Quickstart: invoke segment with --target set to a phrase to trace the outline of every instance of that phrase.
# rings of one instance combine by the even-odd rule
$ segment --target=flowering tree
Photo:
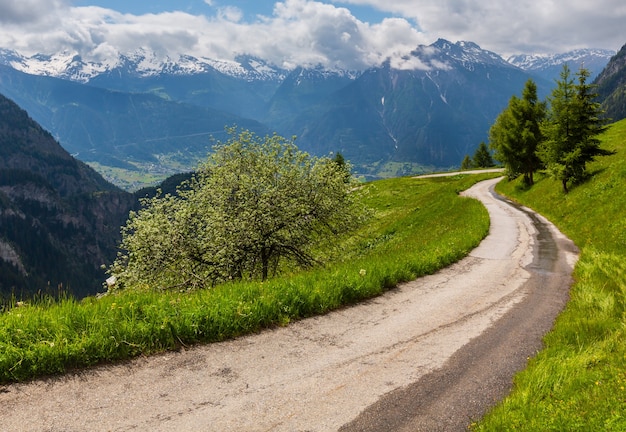
[[[214,152],[191,179],[180,186],[176,195],[159,196],[143,200],[143,209],[130,215],[128,223],[122,230],[122,251],[109,271],[121,286],[146,286],[164,289],[181,289],[205,287],[233,279],[265,279],[285,268],[312,266],[323,261],[319,253],[323,244],[332,245],[337,236],[354,228],[363,220],[364,210],[359,206],[353,183],[346,181],[346,166],[328,158],[314,158],[296,148],[294,141],[275,135],[261,138],[248,131],[231,128],[229,141],[216,145]]]

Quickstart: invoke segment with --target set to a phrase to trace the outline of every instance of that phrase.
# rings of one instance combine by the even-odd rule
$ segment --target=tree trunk
[[[269,248],[263,248],[261,252],[262,277],[262,281],[265,281],[267,279],[269,271],[269,263],[271,255],[271,249]]]

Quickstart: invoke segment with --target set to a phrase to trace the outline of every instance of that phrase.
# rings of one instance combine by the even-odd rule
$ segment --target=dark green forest
[[[115,258],[119,236],[119,228],[125,222],[129,210],[137,204],[134,195],[125,192],[107,182],[91,168],[70,156],[53,137],[10,100],[0,96],[0,259],[0,296],[4,301],[25,299],[38,294],[58,295],[62,293],[78,297],[92,295],[101,290],[105,275],[102,265],[107,265]]]

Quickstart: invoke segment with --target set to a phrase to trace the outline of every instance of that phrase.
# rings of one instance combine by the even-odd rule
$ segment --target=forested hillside
[[[626,45],[624,45],[618,53],[611,59],[609,63],[594,82],[598,86],[597,89],[606,117],[616,121],[626,118]]]
[[[110,263],[115,256],[120,227],[125,222],[129,210],[136,202],[134,196],[117,188],[106,181],[91,168],[69,155],[51,136],[12,101],[0,94],[0,297],[5,298],[15,295],[18,299],[40,292],[55,294],[61,291],[80,297],[93,294],[101,288],[105,274],[100,265]]]

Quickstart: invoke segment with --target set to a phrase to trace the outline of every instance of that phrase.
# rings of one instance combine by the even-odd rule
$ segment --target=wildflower
[[[366,270],[364,269],[360,269],[359,273],[361,277],[364,277],[366,274]]]

